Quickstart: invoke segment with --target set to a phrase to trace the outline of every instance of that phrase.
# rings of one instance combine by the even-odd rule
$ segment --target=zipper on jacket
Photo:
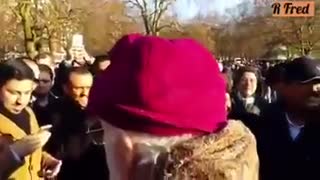
[[[32,171],[33,171],[32,162],[32,155],[30,155],[29,160],[29,165],[28,169],[29,169],[30,180],[34,179],[33,178]]]

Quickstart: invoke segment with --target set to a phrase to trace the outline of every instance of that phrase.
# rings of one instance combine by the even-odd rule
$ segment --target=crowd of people
[[[320,122],[316,120],[320,112],[320,61],[306,56],[284,62],[262,63],[257,61],[238,63],[220,62],[204,47],[192,39],[179,39],[173,40],[136,34],[132,34],[122,37],[107,54],[88,59],[85,49],[73,51],[68,59],[57,59],[50,54],[42,53],[33,59],[26,57],[12,58],[0,63],[0,179],[28,180],[49,179],[67,180],[71,179],[84,180],[154,180],[158,179],[183,180],[187,179],[206,180],[281,180],[285,179],[296,180],[318,179],[317,166],[320,161],[320,142],[316,140],[320,129]]]

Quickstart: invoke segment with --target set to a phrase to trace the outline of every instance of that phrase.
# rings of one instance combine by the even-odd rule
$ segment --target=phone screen
[[[52,127],[52,125],[44,125],[46,126],[41,126],[40,129],[40,131],[47,131],[51,129]]]

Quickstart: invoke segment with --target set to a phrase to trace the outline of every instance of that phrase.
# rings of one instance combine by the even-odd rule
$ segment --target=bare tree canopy
[[[320,54],[320,0],[316,0],[316,16],[309,18],[273,18],[271,12],[270,1],[258,0],[260,1],[245,0],[228,10],[227,14],[221,15],[214,10],[217,0],[0,0],[0,13],[2,17],[0,21],[0,52],[16,49],[24,49],[31,58],[44,51],[53,52],[69,48],[71,36],[76,33],[83,34],[86,47],[89,53],[96,55],[106,53],[120,37],[127,33],[142,32],[148,35],[162,36],[172,38],[194,38],[204,45],[218,56],[225,58],[232,58],[237,57],[252,58],[263,57],[276,47],[284,46],[286,50],[286,56],[289,58],[296,54],[301,55]],[[189,5],[193,11],[193,18],[185,19],[182,10],[188,10]],[[183,3],[184,8],[179,7]]]
[[[159,35],[160,31],[166,28],[168,28],[173,27],[177,23],[173,21],[169,21],[164,22],[163,19],[166,15],[166,14],[175,1],[176,0],[125,0],[125,1],[130,8],[135,9],[137,10],[142,21],[145,29],[145,33],[149,35]]]
[[[285,47],[287,59],[295,55],[309,55],[316,52],[320,46],[320,28],[319,30],[320,22],[320,11],[319,7],[316,7],[316,16],[309,18],[276,18],[271,15],[272,11],[270,7],[270,2],[266,1],[259,1],[259,3],[254,4],[249,1],[245,1],[234,8],[229,10],[231,20],[221,27],[216,37],[217,53],[224,57],[238,57],[251,58],[262,57],[276,47],[281,46]],[[316,5],[320,6],[320,1],[316,0]]]
[[[84,25],[84,31],[83,31],[85,39],[87,49],[92,55],[104,54],[110,49],[119,38],[124,35],[129,33],[136,32],[140,32],[142,28],[139,28],[139,24],[133,22],[131,18],[127,16],[127,11],[126,13],[127,8],[125,3],[120,1],[112,1],[107,3],[104,7],[97,10],[86,18]]]

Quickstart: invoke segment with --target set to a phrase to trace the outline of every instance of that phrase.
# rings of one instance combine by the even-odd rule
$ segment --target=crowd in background
[[[308,57],[302,57],[286,62],[262,63],[257,62],[249,65],[233,65],[225,67],[223,71],[228,83],[229,103],[229,119],[240,119],[254,133],[257,139],[260,162],[260,173],[261,179],[315,179],[318,177],[315,169],[319,157],[318,153],[319,143],[317,139],[319,127],[319,123],[317,119],[319,116],[319,89],[320,70],[319,61]]]
[[[309,57],[301,57],[287,62],[261,62],[257,61],[247,62],[220,62],[219,67],[227,85],[226,104],[229,119],[242,121],[256,137],[260,166],[260,179],[265,180],[288,179],[318,179],[317,169],[320,159],[320,143],[318,139],[320,124],[317,120],[319,113],[319,101],[320,66],[319,62]],[[56,165],[62,162],[57,179],[67,180],[72,179],[108,180],[109,175],[104,147],[103,134],[103,129],[99,121],[88,121],[87,107],[90,90],[96,78],[108,68],[112,62],[107,55],[98,56],[93,59],[88,57],[84,49],[75,52],[69,59],[57,59],[50,54],[44,53],[33,59],[22,57],[4,61],[0,67],[0,85],[2,89],[7,87],[6,81],[17,78],[26,79],[30,76],[36,83],[27,106],[33,110],[35,117],[27,109],[25,117],[21,115],[25,110],[20,110],[18,114],[11,113],[24,104],[22,103],[10,102],[10,98],[5,98],[2,91],[1,98],[0,119],[4,116],[15,124],[9,123],[5,127],[4,122],[0,121],[0,135],[14,147],[14,142],[6,134],[13,136],[13,139],[19,139],[25,135],[33,134],[27,119],[33,118],[38,122],[39,126],[52,125],[50,138],[43,148],[52,163]],[[20,171],[0,171],[4,179],[11,177],[21,180],[21,163],[17,166]],[[24,64],[31,68],[34,77],[27,72],[17,75],[15,71],[28,71]],[[24,158],[29,152],[25,152],[17,155]],[[0,152],[10,151],[3,147]],[[0,169],[3,161],[0,154]],[[6,103],[12,103],[12,106],[6,106]],[[12,172],[15,172],[16,177],[12,176]]]

